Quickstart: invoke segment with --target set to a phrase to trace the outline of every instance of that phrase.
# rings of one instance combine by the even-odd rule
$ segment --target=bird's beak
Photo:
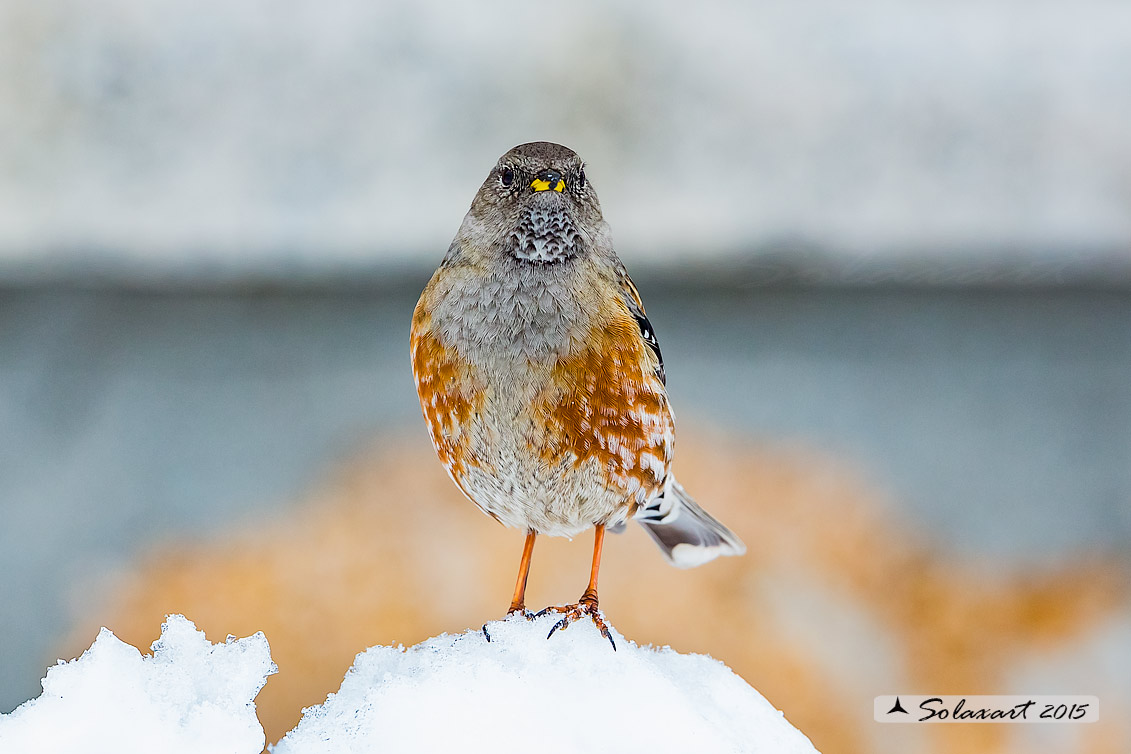
[[[559,172],[554,170],[544,170],[539,173],[531,185],[535,192],[550,190],[561,192],[565,189],[565,184]]]

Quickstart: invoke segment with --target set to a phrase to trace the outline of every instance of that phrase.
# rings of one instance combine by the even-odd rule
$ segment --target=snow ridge
[[[262,750],[266,737],[255,713],[254,699],[270,675],[277,671],[263,633],[214,645],[185,616],[170,615],[162,627],[161,637],[152,645],[153,655],[143,655],[104,627],[91,647],[80,658],[50,667],[42,683],[44,694],[0,718],[0,752],[7,754],[43,754],[85,752],[192,754],[254,754]]]
[[[540,753],[576,751],[580,748],[622,752],[763,752],[811,754],[816,750],[770,703],[723,664],[704,655],[682,655],[669,648],[639,647],[613,629],[617,652],[587,620],[545,638],[557,617],[551,615],[529,622],[518,616],[488,624],[490,643],[481,631],[441,635],[410,648],[376,646],[357,656],[339,691],[322,705],[306,709],[300,724],[270,750],[275,754],[310,754],[347,752],[484,751],[517,745],[529,746]]]

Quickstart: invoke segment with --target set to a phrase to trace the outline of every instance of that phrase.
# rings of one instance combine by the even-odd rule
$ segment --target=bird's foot
[[[564,606],[554,606],[548,607],[538,613],[535,617],[540,617],[552,612],[563,614],[561,618],[551,629],[547,636],[548,640],[557,630],[567,628],[570,624],[586,616],[590,618],[596,626],[603,637],[609,641],[614,651],[616,651],[616,646],[604,617],[598,606],[596,594],[587,591],[576,604]]]
[[[528,621],[533,621],[536,615],[530,611],[526,609],[524,605],[512,605],[503,620],[507,620],[516,615],[520,615]],[[487,642],[491,642],[492,638],[485,623],[482,627],[482,632],[485,637]]]
[[[505,619],[509,619],[513,616],[520,615],[530,622],[536,617],[534,613],[526,609],[525,606],[520,605],[518,606],[512,606],[508,611]]]

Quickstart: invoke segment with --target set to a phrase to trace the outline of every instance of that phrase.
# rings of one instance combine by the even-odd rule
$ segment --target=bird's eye
[[[500,181],[502,185],[507,187],[511,186],[514,180],[515,176],[513,169],[506,167],[500,172]]]
[[[578,184],[577,184],[580,189],[585,189],[587,180],[583,167],[579,172],[578,179]]]

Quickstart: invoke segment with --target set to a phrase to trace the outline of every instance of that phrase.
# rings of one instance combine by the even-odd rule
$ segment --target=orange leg
[[[507,617],[517,613],[530,620],[534,617],[526,611],[524,601],[525,592],[536,535],[535,531],[528,531],[525,541],[517,580],[514,593]],[[485,623],[481,629],[487,641],[491,642],[492,638]]]
[[[594,548],[591,569],[591,574],[588,586],[578,603],[590,604],[596,609],[598,602],[597,588],[598,580],[598,574],[601,560],[605,530],[605,526],[600,524],[595,527]]]
[[[526,614],[524,598],[536,534],[534,531],[529,531],[525,540],[518,577],[508,615],[516,613]]]
[[[555,631],[566,628],[573,622],[584,616],[589,616],[605,638],[609,640],[615,652],[616,647],[608,627],[599,611],[598,604],[597,584],[605,530],[605,525],[597,525],[595,529],[594,548],[590,579],[588,586],[577,604],[561,607],[551,607],[542,611],[539,616],[549,612],[560,612],[565,614],[555,625],[548,634],[547,638],[553,635]]]

